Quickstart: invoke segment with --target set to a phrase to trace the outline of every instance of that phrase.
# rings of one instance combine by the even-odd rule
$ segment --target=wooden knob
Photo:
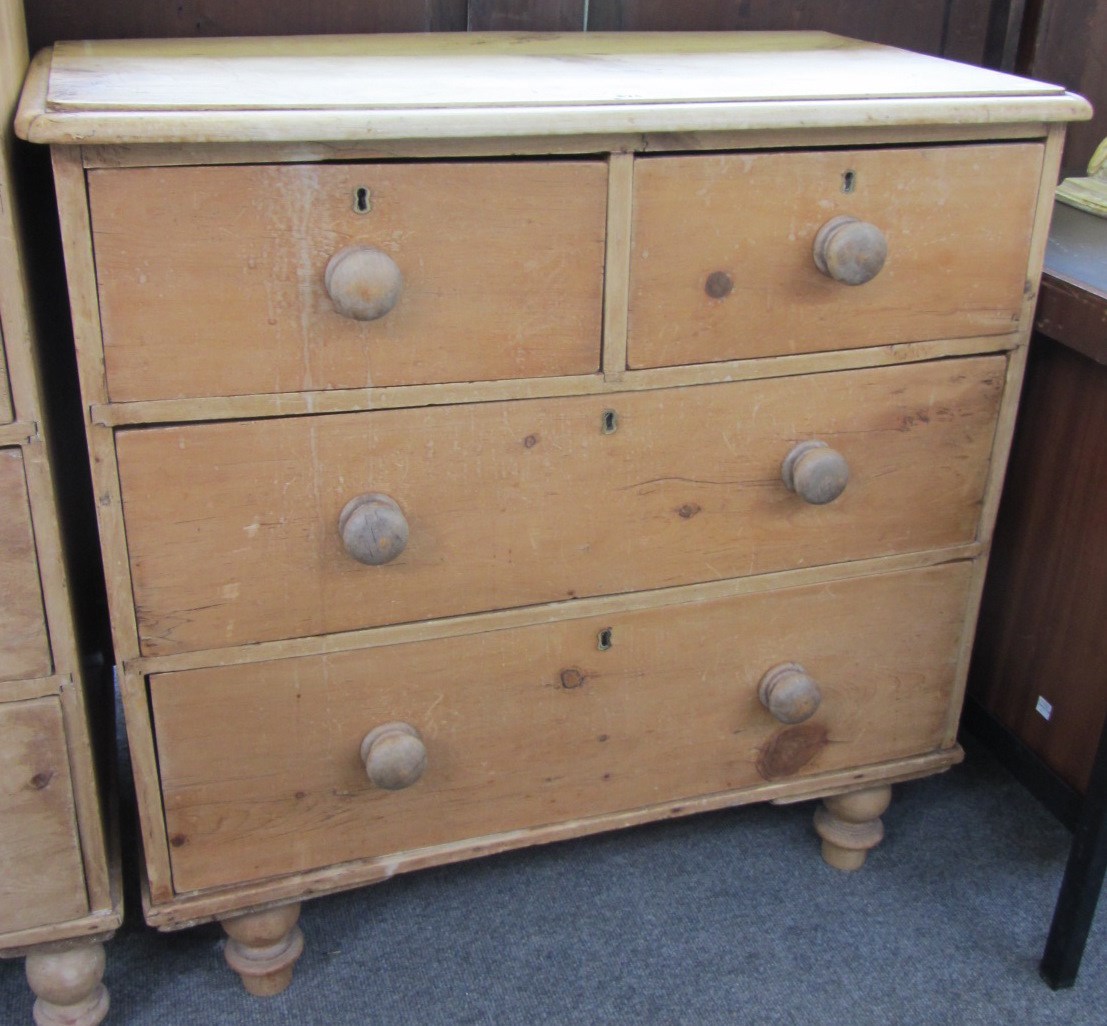
[[[848,215],[841,215],[830,220],[821,227],[815,237],[813,253],[816,265],[822,273],[846,285],[861,285],[873,279],[883,267],[887,257],[887,241],[881,230],[874,225]]]
[[[366,735],[361,744],[360,755],[370,780],[375,786],[389,790],[399,790],[414,785],[422,776],[427,766],[427,752],[419,732],[412,726],[403,722],[392,722],[377,727]]]
[[[349,501],[340,513],[338,526],[346,552],[355,559],[366,565],[380,565],[390,562],[403,552],[407,544],[409,531],[406,519],[399,505],[390,496],[380,493],[365,493]]]
[[[369,321],[383,317],[394,307],[400,296],[403,284],[402,273],[394,261],[385,253],[371,246],[355,245],[344,248],[332,256],[325,269],[324,283],[336,311],[341,315],[358,320]]]
[[[840,496],[848,483],[849,467],[844,457],[822,441],[812,440],[799,443],[786,456],[781,467],[781,476],[786,487],[795,492],[807,503],[818,505],[830,503]]]
[[[776,665],[766,672],[759,682],[758,693],[761,702],[778,721],[787,724],[797,724],[809,719],[818,709],[821,703],[821,694],[817,684],[799,664],[789,662]]]

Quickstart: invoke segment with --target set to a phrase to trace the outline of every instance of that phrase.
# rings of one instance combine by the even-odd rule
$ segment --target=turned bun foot
[[[36,997],[32,1016],[37,1026],[96,1026],[104,1020],[109,1007],[108,991],[101,981],[105,967],[105,953],[102,943],[77,945],[65,950],[34,952],[27,955],[25,965],[27,980]]]
[[[260,997],[273,996],[285,990],[291,982],[294,964],[303,951],[303,936],[297,924],[301,906],[297,903],[270,910],[223,919],[221,923],[228,936],[225,954],[226,962],[240,977],[247,992]]]
[[[815,812],[814,823],[816,831],[822,839],[822,854],[825,861],[834,868],[845,871],[854,871],[862,867],[869,851],[883,840],[884,831],[880,816],[888,807],[891,797],[891,786],[884,785],[825,798]]]

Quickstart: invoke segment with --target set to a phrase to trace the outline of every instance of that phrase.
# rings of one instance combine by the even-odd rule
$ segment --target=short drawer
[[[656,157],[640,159],[635,166],[628,362],[634,369],[852,348],[919,340],[1000,334],[1014,330],[1023,299],[1030,238],[1043,154],[1042,145],[1018,144]],[[844,284],[830,272],[861,278],[879,264],[879,240],[883,236],[887,256],[875,277],[861,284]],[[854,218],[824,232],[827,274],[816,265],[815,250],[821,228],[837,218]]]
[[[60,700],[49,697],[0,705],[0,864],[0,933],[62,923],[89,912]]]
[[[110,169],[91,171],[88,178],[108,388],[113,401],[246,394],[593,373],[599,367],[606,198],[606,165],[598,161],[559,162],[411,163]]]
[[[318,634],[573,598],[677,585],[963,543],[974,539],[1006,364],[997,356],[684,389],[244,422],[183,425],[121,432],[117,438],[125,521],[142,651],[154,655]],[[798,443],[822,440],[848,463],[850,479],[837,501],[813,505],[784,485],[781,465]],[[382,495],[397,505],[366,528],[396,539],[402,517],[407,547],[382,565],[367,565],[352,555],[340,526],[344,509],[360,497]]]
[[[52,662],[46,625],[22,454],[18,448],[2,448],[0,452],[0,585],[0,681],[47,676],[52,672]]]
[[[939,747],[948,726],[971,564],[957,563],[923,570],[847,580],[756,595],[318,657],[154,675],[150,687],[174,885],[179,892],[231,884],[357,859],[395,856],[403,852],[643,807],[925,753]],[[386,782],[404,785],[418,775],[418,746],[425,751],[425,769],[418,781],[391,791],[371,783],[362,755],[365,736],[384,724],[404,724],[418,734],[405,773]],[[808,720],[791,724],[778,721],[758,698],[765,672],[788,662],[800,665],[816,686],[821,700]],[[369,767],[381,772],[380,753],[368,747]]]

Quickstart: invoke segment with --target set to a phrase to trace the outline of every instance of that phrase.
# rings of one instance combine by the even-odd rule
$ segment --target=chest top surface
[[[693,131],[720,128],[789,128],[931,123],[962,124],[1070,120],[1091,114],[1085,101],[1056,86],[821,32],[511,34],[493,33],[59,43],[35,58],[17,118],[17,132],[32,141],[56,144],[257,140],[275,142],[598,132]]]

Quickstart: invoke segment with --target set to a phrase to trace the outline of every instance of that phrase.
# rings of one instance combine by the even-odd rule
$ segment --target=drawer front
[[[959,564],[681,606],[332,655],[153,676],[150,686],[174,882],[179,893],[625,810],[919,754],[936,749],[946,728],[971,565]],[[390,721],[417,729],[426,748],[426,769],[418,783],[397,791],[372,786],[359,754],[364,734]],[[791,726],[778,722],[758,700],[758,683],[767,670],[787,660],[801,664],[821,689],[822,703],[810,720]],[[598,650],[598,632],[610,629],[610,648]]]
[[[22,455],[18,448],[0,449],[0,551],[0,681],[45,676],[52,672],[52,667]]]
[[[143,653],[162,654],[302,636],[592,595],[662,587],[967,542],[975,533],[1005,366],[1001,356],[794,378],[623,394],[124,431],[117,440],[127,535]],[[407,524],[407,548],[385,565],[366,565],[347,554],[338,525],[344,506],[361,493],[395,499]],[[851,476],[842,497],[826,505],[810,505],[783,485],[780,465],[797,441],[823,440],[847,459]]]
[[[0,423],[9,423],[14,419],[14,415],[7,370],[6,357],[2,327],[0,325]]]
[[[580,161],[112,169],[89,172],[89,190],[109,393],[115,401],[529,377],[595,372],[599,365],[607,166]],[[339,314],[324,280],[331,256],[353,245],[379,250],[392,263],[336,271],[330,285],[348,299],[399,273],[399,297],[390,311],[370,321]]]
[[[852,348],[916,340],[999,334],[1013,330],[1021,306],[1043,148],[1036,143],[901,149],[646,158],[635,163],[633,242],[628,355],[630,367],[651,367]],[[819,270],[812,255],[819,228],[838,216],[851,216],[880,230],[888,251],[882,269],[866,284],[846,285]],[[840,253],[828,266],[841,272]],[[872,239],[854,240],[863,250]]]
[[[74,803],[60,702],[55,698],[44,698],[0,705],[0,913],[0,933],[65,922],[84,915],[89,911],[76,824]]]

